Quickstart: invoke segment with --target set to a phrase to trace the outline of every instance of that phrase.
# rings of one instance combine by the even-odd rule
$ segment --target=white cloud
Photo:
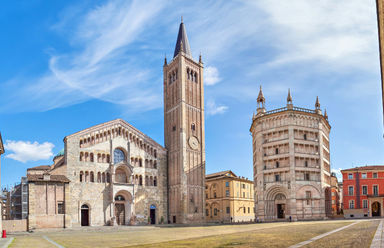
[[[29,141],[17,141],[7,140],[5,145],[4,145],[7,152],[11,152],[12,153],[5,156],[7,157],[24,163],[28,161],[33,161],[44,160],[48,159],[53,156],[52,150],[54,146],[51,142],[45,142],[40,144],[36,141],[32,143]]]
[[[341,170],[343,169],[339,168],[334,168],[330,170],[332,171],[331,172],[335,173],[336,177],[337,177],[339,182],[343,181],[342,180],[342,175]]]
[[[343,68],[356,68],[368,70],[373,70],[371,65],[376,65],[377,47],[377,37],[376,16],[374,5],[374,1],[369,2],[362,0],[343,0],[335,1],[331,0],[319,1],[296,0],[292,1],[258,1],[256,6],[266,13],[268,17],[268,22],[271,27],[272,33],[278,38],[278,42],[271,43],[280,51],[270,63],[274,65],[288,64],[294,62],[301,62],[312,61],[326,65],[332,65],[338,69]],[[376,47],[371,45],[376,43]]]
[[[102,5],[97,6],[81,16],[75,18],[75,23],[71,22],[72,18],[62,17],[59,24],[53,26],[53,30],[67,32],[70,42],[73,47],[68,53],[56,52],[50,56],[48,71],[42,75],[34,78],[15,78],[12,85],[17,91],[9,89],[12,94],[7,95],[7,105],[1,104],[0,111],[44,111],[83,102],[94,98],[120,105],[124,105],[125,109],[144,111],[156,108],[162,104],[161,90],[157,90],[161,85],[161,78],[155,78],[143,61],[147,56],[138,57],[144,52],[139,49],[132,47],[132,43],[140,39],[154,18],[162,8],[163,4],[157,0],[145,1],[131,1],[111,0]],[[155,81],[159,81],[157,88],[153,86]],[[29,83],[17,88],[23,82]],[[71,17],[71,13],[63,12],[67,13]]]
[[[227,106],[223,105],[217,105],[214,100],[208,100],[206,106],[206,111],[207,115],[211,115],[222,114],[226,112],[228,108]]]
[[[217,68],[212,66],[207,66],[204,71],[204,84],[207,85],[214,85],[220,81],[219,73]]]

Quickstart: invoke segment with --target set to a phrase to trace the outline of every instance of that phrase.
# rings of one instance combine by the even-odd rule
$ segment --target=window
[[[307,134],[304,134],[303,136],[304,140],[307,140]]]
[[[206,216],[209,216],[209,211],[210,210],[206,209]]]
[[[303,174],[305,175],[305,180],[308,181],[310,180],[310,174],[308,173]]]
[[[275,154],[279,154],[279,149],[277,147],[275,150]]]
[[[349,196],[353,196],[353,192],[354,192],[353,186],[349,186],[348,189],[348,194]]]
[[[373,178],[378,178],[378,177],[377,173],[373,173]]]
[[[125,156],[124,152],[120,149],[115,149],[114,152],[114,164],[121,163],[119,162],[125,161]]]
[[[308,161],[305,161],[305,167],[308,167]]]
[[[364,199],[363,202],[363,208],[366,208],[364,209],[368,208],[368,200]]]
[[[230,195],[230,194],[229,190],[226,190],[226,197],[229,197]]]
[[[378,185],[374,185],[373,188],[373,194],[376,196],[378,196]]]
[[[192,123],[191,126],[191,130],[194,131],[195,131],[196,127],[194,123]]]
[[[280,162],[276,161],[276,168],[279,168],[279,163]]]
[[[367,195],[368,194],[367,189],[368,189],[366,185],[365,185],[363,186],[362,187],[362,193],[363,195]]]
[[[79,178],[81,183],[82,181],[83,183],[83,178],[84,174],[83,176],[83,171],[80,171],[80,178]]]
[[[57,208],[58,214],[64,214],[65,213],[64,210],[64,202],[60,201],[61,202],[58,202]]]
[[[214,198],[218,197],[217,196],[215,191],[214,194]]]
[[[361,175],[362,179],[366,179],[367,178],[367,174],[366,173],[362,173],[362,177]]]
[[[243,207],[243,212],[246,213],[246,207]]]
[[[217,216],[218,211],[215,207],[214,212],[214,216]]]
[[[248,207],[248,213],[250,213],[250,207]]]
[[[280,181],[280,175],[275,175],[275,180],[276,182]]]
[[[353,179],[353,174],[351,173],[349,174],[348,175],[348,179]]]
[[[350,200],[349,203],[349,207],[350,209],[354,209],[354,200]]]
[[[243,198],[245,198],[245,192],[243,192]]]
[[[230,207],[226,207],[226,213],[229,214],[230,214]]]
[[[242,188],[245,189],[245,184],[242,184]]]
[[[172,129],[172,131],[176,131],[176,126],[173,126]]]
[[[206,198],[208,198],[208,194],[206,194]]]
[[[229,187],[229,182],[225,182],[225,186],[228,187]]]
[[[311,191],[306,191],[306,200],[307,198],[306,203],[308,205],[310,205],[311,193]]]

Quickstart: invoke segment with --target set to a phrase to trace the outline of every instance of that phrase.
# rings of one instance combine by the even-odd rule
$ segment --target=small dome
[[[55,158],[60,156],[64,156],[64,147],[63,149],[58,152],[60,153],[57,153],[57,156],[56,154]]]

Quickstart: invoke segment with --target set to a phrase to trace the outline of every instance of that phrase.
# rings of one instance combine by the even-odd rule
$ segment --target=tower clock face
[[[191,136],[189,139],[189,145],[192,149],[197,150],[199,145],[199,141],[198,140],[195,136]]]

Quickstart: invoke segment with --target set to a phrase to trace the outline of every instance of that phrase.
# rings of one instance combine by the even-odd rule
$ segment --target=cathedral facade
[[[204,223],[204,197],[205,169],[203,64],[200,56],[199,61],[195,61],[192,56],[183,21],[180,26],[173,59],[168,64],[166,59],[163,67],[164,77],[164,130],[165,148],[125,121],[118,119],[97,125],[64,137],[64,150],[55,156],[53,165],[30,168],[27,172],[29,212],[28,217],[29,230],[35,228],[116,225],[156,224],[165,223]]]
[[[331,129],[326,111],[322,114],[318,97],[316,101],[314,110],[293,106],[290,91],[287,98],[287,107],[266,111],[263,93],[261,87],[257,101],[258,105],[257,114],[253,116],[250,131],[253,139],[253,160],[256,218],[263,220],[293,219],[291,220],[322,219],[331,214],[331,181],[329,135]]]

